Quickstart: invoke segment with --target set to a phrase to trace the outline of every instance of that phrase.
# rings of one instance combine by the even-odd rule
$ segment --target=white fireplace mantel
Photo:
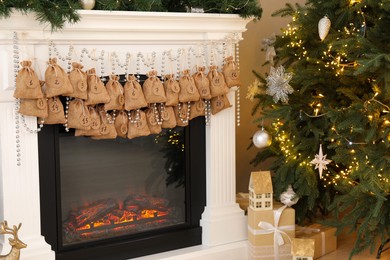
[[[29,246],[21,251],[23,260],[54,260],[54,254],[41,235],[40,224],[39,176],[37,135],[29,133],[21,127],[19,138],[21,146],[21,166],[17,166],[15,108],[15,101],[13,97],[14,83],[14,57],[13,38],[15,31],[18,35],[19,59],[32,59],[39,77],[43,77],[45,62],[48,58],[48,44],[52,40],[62,53],[66,53],[67,47],[71,44],[78,48],[82,48],[112,51],[157,52],[169,49],[186,48],[207,43],[216,44],[228,41],[232,44],[241,39],[241,34],[249,20],[240,18],[236,15],[173,13],[89,11],[80,10],[81,20],[78,24],[67,24],[61,31],[51,32],[50,26],[41,24],[35,20],[33,14],[25,15],[15,11],[9,18],[0,21],[0,220],[6,219],[10,224],[24,223],[18,236]],[[229,98],[233,106],[212,117],[211,124],[206,130],[206,178],[207,202],[201,221],[203,231],[202,240],[204,245],[153,256],[144,259],[235,259],[245,253],[246,219],[243,212],[235,202],[235,134],[234,91],[230,91]],[[10,250],[7,240],[0,236],[0,251],[3,246],[3,254]],[[36,118],[26,118],[27,124],[32,128],[36,128]],[[161,64],[156,64],[156,70],[161,69]]]

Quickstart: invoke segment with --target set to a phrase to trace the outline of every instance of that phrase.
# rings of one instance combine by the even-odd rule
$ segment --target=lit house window
[[[266,193],[265,196],[265,198],[271,198],[271,194],[270,193]]]
[[[257,208],[261,208],[262,206],[262,202],[256,202],[256,206]]]
[[[271,207],[271,202],[270,201],[266,201],[265,204],[266,209],[267,208]]]

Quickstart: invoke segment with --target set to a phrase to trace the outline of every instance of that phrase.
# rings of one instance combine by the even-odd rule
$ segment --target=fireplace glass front
[[[59,139],[61,183],[62,232],[63,246],[137,233],[184,224],[185,220],[185,201],[184,174],[183,127],[172,130],[165,130],[162,134],[132,139],[96,140],[64,134]],[[165,164],[173,158],[180,162],[173,165],[168,165],[166,170]],[[176,173],[176,180],[169,181],[172,177]]]
[[[199,221],[205,202],[204,128],[200,118],[191,122],[193,126],[164,129],[160,134],[130,139],[117,138],[112,140],[94,140],[88,137],[76,137],[73,132],[66,133],[61,126],[49,126],[39,135],[42,224],[42,232],[55,251],[58,259],[86,259],[100,257],[88,254],[88,248],[97,253],[99,249],[131,243],[125,250],[132,251],[128,254],[122,253],[127,258],[100,258],[104,259],[124,259],[201,243],[201,231]],[[185,232],[180,236],[174,238],[170,246],[157,251],[151,247],[157,243],[156,237],[165,241],[170,235]],[[138,247],[139,252],[130,250]],[[183,242],[189,237],[191,242]],[[150,245],[144,243],[150,240]],[[182,242],[183,246],[176,247]]]

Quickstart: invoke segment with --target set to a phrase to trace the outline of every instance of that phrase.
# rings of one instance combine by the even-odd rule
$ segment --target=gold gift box
[[[248,244],[248,259],[251,260],[275,260],[274,250],[273,246],[252,246],[249,242]],[[290,260],[292,259],[291,250],[291,245],[289,244],[285,244],[279,247],[279,260]]]
[[[335,236],[336,228],[324,226],[320,224],[314,224],[307,226],[298,228],[296,232],[296,238],[309,238],[315,240],[315,244],[314,259],[318,259],[318,258],[331,252],[336,250],[337,246],[337,237]]]
[[[256,246],[274,246],[274,233],[264,234],[253,234],[252,230],[257,230],[261,229],[258,225],[260,221],[269,223],[274,225],[274,211],[285,205],[275,202],[274,201],[273,210],[268,210],[256,211],[248,207],[248,240],[251,245]],[[288,207],[282,212],[278,225],[279,228],[283,226],[295,226],[295,209]],[[281,230],[288,235],[288,237],[284,234],[282,234],[285,244],[289,244],[292,242],[289,240],[295,237],[295,229],[293,230]]]

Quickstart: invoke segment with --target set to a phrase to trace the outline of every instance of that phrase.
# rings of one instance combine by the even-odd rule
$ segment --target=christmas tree
[[[295,207],[298,221],[303,223],[332,212],[333,219],[330,223],[338,227],[339,232],[344,229],[357,232],[357,236],[351,256],[369,247],[373,250],[375,246],[375,239],[380,238],[383,243],[390,235],[390,186],[389,181],[390,173],[390,0],[309,0],[304,6],[287,4],[285,8],[273,15],[292,16],[292,21],[281,35],[262,40],[270,60],[266,64],[272,66],[268,75],[260,75],[255,72],[258,78],[248,89],[248,96],[256,101],[253,111],[257,123],[266,129],[259,130],[253,141],[258,147],[265,146],[268,132],[273,138],[272,144],[258,152],[252,163],[256,165],[269,158],[273,158],[271,169],[273,173],[274,190],[277,197],[291,184],[300,199]]]

